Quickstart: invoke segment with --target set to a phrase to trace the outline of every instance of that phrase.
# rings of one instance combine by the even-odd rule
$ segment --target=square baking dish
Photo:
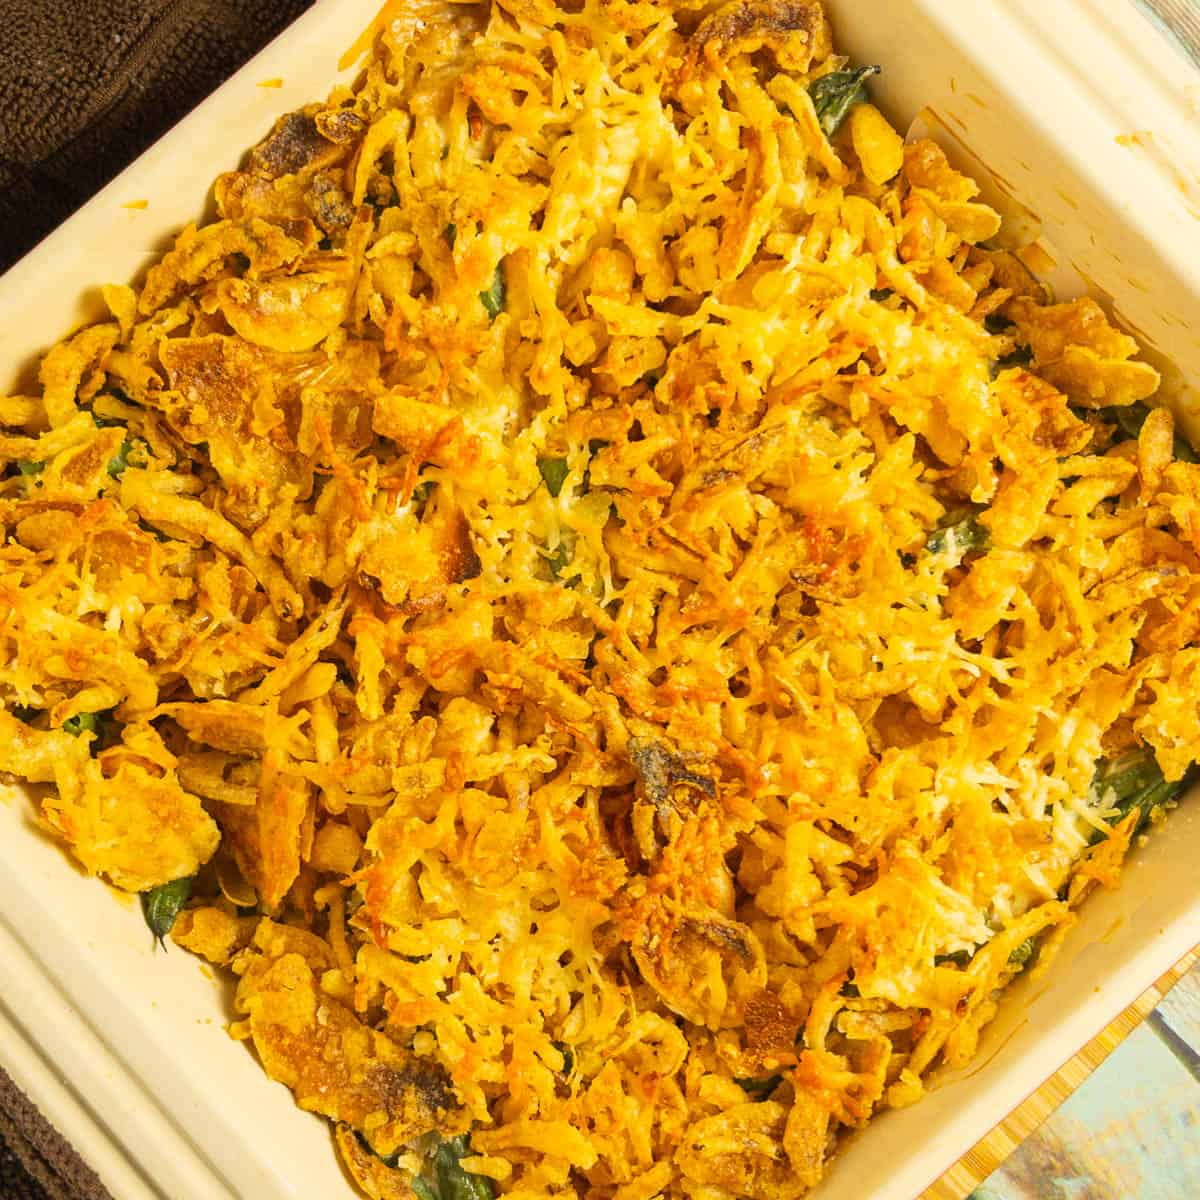
[[[1063,297],[1090,290],[1139,336],[1165,377],[1164,394],[1194,438],[1200,433],[1200,193],[1200,75],[1124,0],[827,0],[845,53],[885,67],[874,95],[902,130],[915,120],[986,184],[985,194],[1023,234],[1039,236],[1038,269]],[[28,796],[0,786],[0,1063],[95,1167],[118,1200],[282,1200],[286,1197],[353,1200],[323,1121],[297,1110],[285,1088],[268,1080],[245,1049],[227,1036],[230,989],[191,955],[156,951],[135,902],[82,875],[62,850],[36,829]],[[1200,939],[1200,801],[1192,797],[1131,857],[1120,890],[1092,897],[1046,980],[1014,985],[969,1069],[941,1077],[929,1096],[913,1108],[884,1114],[844,1149],[815,1195],[818,1200],[906,1200],[917,1195]],[[43,349],[82,320],[102,314],[96,284],[134,278],[185,223],[201,215],[211,181],[269,129],[274,117],[325,94],[338,75],[337,58],[375,14],[380,0],[319,0],[314,8],[0,281],[0,387],[16,388]]]

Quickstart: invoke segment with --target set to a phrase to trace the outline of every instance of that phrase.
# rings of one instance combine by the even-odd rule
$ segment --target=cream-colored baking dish
[[[1025,233],[1040,225],[1046,273],[1064,294],[1087,287],[1140,335],[1167,376],[1167,397],[1196,434],[1200,426],[1200,75],[1124,0],[829,0],[843,46],[859,61],[885,65],[877,96],[901,126],[916,118],[957,154],[990,169],[989,194]],[[119,902],[35,829],[28,799],[12,788],[0,801],[0,1062],[95,1166],[118,1200],[279,1200],[285,1196],[348,1200],[354,1194],[340,1172],[324,1123],[296,1110],[286,1089],[267,1080],[245,1048],[227,1037],[228,991],[199,962],[180,952],[156,952],[135,905]],[[1014,987],[976,1062],[912,1109],[885,1114],[847,1148],[818,1192],[819,1200],[905,1200],[918,1194],[1200,938],[1200,798],[1183,806],[1132,860],[1120,891],[1093,898],[1047,981]],[[0,387],[12,387],[44,347],[99,307],[95,284],[133,278],[183,223],[200,215],[211,180],[268,129],[275,116],[324,93],[337,75],[337,57],[374,15],[380,0],[318,0],[316,7],[0,281]]]

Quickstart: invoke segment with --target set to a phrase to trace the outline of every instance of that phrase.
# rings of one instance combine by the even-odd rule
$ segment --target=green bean
[[[506,304],[506,282],[502,260],[496,267],[492,283],[488,289],[479,293],[479,297],[491,320],[494,321],[504,309]]]
[[[193,883],[193,877],[185,877],[161,885],[141,894],[143,913],[147,924],[160,945],[164,945],[164,939],[171,931],[179,913],[190,896]]]
[[[564,574],[573,561],[574,556],[572,549],[568,547],[565,541],[560,541],[553,551],[549,552],[546,557],[552,575],[555,579],[564,581],[570,584],[571,580],[564,580]],[[572,579],[577,581],[579,577],[577,573]]]
[[[924,545],[928,552],[935,555],[957,553],[961,556],[972,552],[988,550],[990,543],[990,532],[978,520],[978,513],[949,514],[946,523],[933,532]]]
[[[1007,961],[1009,966],[1021,971],[1036,961],[1039,947],[1035,938],[1029,937],[1020,943],[1010,954]]]
[[[559,1073],[564,1076],[569,1076],[574,1069],[575,1063],[575,1056],[571,1047],[561,1042],[554,1042],[554,1047],[559,1051],[563,1058],[563,1067]]]
[[[1146,750],[1136,749],[1112,760],[1104,760],[1097,765],[1092,786],[1100,793],[1111,788],[1119,804],[1163,780],[1162,775],[1154,756]]]
[[[1191,783],[1194,768],[1185,773],[1182,779],[1172,782],[1166,781],[1152,753],[1144,748],[1126,753],[1117,759],[1098,763],[1091,788],[1099,800],[1111,800],[1107,807],[1112,809],[1112,815],[1106,818],[1114,824],[1122,823],[1131,813],[1138,812],[1134,830],[1135,834],[1145,828],[1155,811],[1177,799]],[[1093,845],[1107,835],[1097,830],[1090,839]]]
[[[808,89],[821,127],[827,137],[832,137],[855,105],[868,99],[864,80],[882,70],[879,66],[867,66],[831,72],[814,81]]]
[[[495,1194],[493,1182],[487,1177],[473,1174],[462,1167],[460,1160],[472,1153],[467,1136],[461,1135],[439,1145],[434,1155],[434,1168],[439,1200],[493,1200]]]
[[[1150,410],[1144,403],[1136,402],[1126,406],[1112,406],[1099,409],[1097,413],[1106,423],[1114,425],[1117,432],[1116,441],[1137,440]]]
[[[62,729],[73,736],[78,737],[86,731],[98,736],[100,732],[102,723],[102,715],[98,713],[83,712],[68,718],[63,724]]]
[[[946,954],[935,956],[934,961],[935,965],[953,965],[960,968],[964,968],[969,965],[972,957],[972,952],[967,950],[960,950]]]
[[[18,470],[22,476],[31,477],[41,473],[45,468],[46,464],[45,461],[25,461],[17,464]]]
[[[79,713],[65,721],[62,727],[65,732],[77,737],[90,732],[93,736],[90,747],[92,755],[118,739],[120,725],[112,718],[112,709],[99,712],[91,712]]]
[[[139,441],[142,439],[132,439],[126,438],[122,443],[117,453],[107,464],[107,473],[114,479],[119,479],[129,465],[128,460],[129,453],[133,450],[135,441]]]
[[[1108,424],[1115,426],[1117,432],[1114,441],[1137,440],[1151,409],[1141,401],[1125,406],[1111,406],[1097,410],[1100,417]],[[1176,460],[1194,464],[1200,461],[1200,457],[1190,443],[1177,433],[1174,438],[1173,453]]]
[[[560,457],[542,457],[537,460],[538,468],[549,492],[552,497],[558,497],[569,472],[569,468],[566,458]]]

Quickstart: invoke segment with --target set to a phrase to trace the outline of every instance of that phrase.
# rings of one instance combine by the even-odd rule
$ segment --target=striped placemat
[[[1200,947],[1196,948],[1170,971],[1163,975],[1118,1017],[965,1155],[960,1161],[923,1195],[922,1200],[963,1200],[1051,1116],[1134,1030],[1151,1015],[1171,990],[1200,960]]]
[[[1196,0],[1136,0],[1139,5],[1167,34],[1173,38],[1196,65],[1200,67],[1200,2]]]

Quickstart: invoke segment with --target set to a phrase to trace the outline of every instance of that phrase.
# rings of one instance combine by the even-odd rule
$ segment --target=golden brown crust
[[[1019,255],[987,248],[1001,220],[932,140],[905,142],[875,107],[860,103],[831,138],[809,87],[843,66],[816,0],[443,3],[394,0],[354,84],[284,119],[217,188],[218,220],[185,230],[135,289],[105,288],[112,319],[68,337],[43,360],[40,395],[0,398],[0,768],[38,785],[44,818],[87,867],[133,890],[195,875],[176,941],[239,974],[235,1030],[302,1105],[332,1120],[346,1167],[368,1196],[403,1197],[434,1139],[472,1131],[464,1168],[523,1198],[790,1200],[814,1186],[839,1138],[884,1107],[912,1102],[938,1062],[965,1063],[1035,939],[1050,956],[1087,890],[1115,882],[1135,827],[1094,779],[1096,760],[1147,747],[1171,781],[1200,756],[1200,465],[1179,459],[1170,415],[1130,408],[1159,378],[1090,299],[1052,304]]]

